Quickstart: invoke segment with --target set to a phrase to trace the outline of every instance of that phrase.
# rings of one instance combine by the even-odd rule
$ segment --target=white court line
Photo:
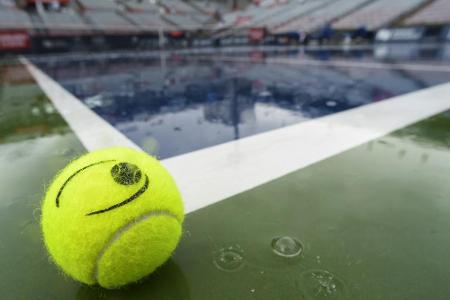
[[[353,61],[337,60],[322,61],[318,60],[308,59],[280,58],[267,58],[260,63],[293,65],[312,66],[337,67],[346,68],[380,69],[384,69],[393,70],[397,69],[414,71],[435,72],[450,72],[450,66],[444,65],[407,64],[403,63],[384,63],[364,61],[357,62]],[[204,56],[202,57],[195,57],[192,59],[219,60],[229,62],[240,62],[249,63],[249,58],[243,57],[232,57],[210,56]]]
[[[421,120],[450,109],[450,83],[448,83],[349,110],[331,115],[219,145],[171,158],[162,161],[176,181],[184,197],[186,212],[191,212],[250,189],[340,153]],[[68,110],[72,107],[78,108],[73,102],[78,100],[67,92],[62,92],[54,86],[56,83],[28,63],[29,67],[39,84],[60,110],[81,140],[86,140],[87,150],[97,149],[103,142],[105,146],[111,146],[111,142],[103,140],[90,144],[89,130],[78,131],[78,127],[70,123],[101,118],[89,110],[80,110],[73,116]],[[102,126],[105,136],[114,136],[118,131],[111,126]],[[117,144],[127,146],[129,142],[127,138],[115,140]],[[54,88],[47,88],[48,84]],[[54,94],[55,89],[60,91]]]
[[[450,109],[450,83],[407,94],[342,112],[253,136],[165,160],[164,163],[176,179],[185,198],[187,211],[193,211],[252,188],[340,153],[436,114]]]
[[[33,76],[41,88],[46,94],[59,112],[79,138],[84,147],[90,151],[106,147],[118,145],[126,146],[131,148],[140,149],[137,145],[130,140],[124,135],[86,106],[77,98],[65,89],[58,83],[49,77],[25,58],[23,57],[19,60],[26,66],[28,70]]]

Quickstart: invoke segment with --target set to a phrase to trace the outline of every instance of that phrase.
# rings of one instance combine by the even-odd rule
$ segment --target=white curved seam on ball
[[[112,237],[106,242],[101,251],[100,251],[95,263],[93,273],[93,277],[94,281],[98,284],[98,275],[99,263],[102,258],[109,248],[126,232],[131,228],[136,225],[149,219],[153,217],[160,216],[164,216],[168,217],[173,218],[179,223],[178,217],[173,213],[167,210],[159,210],[157,211],[152,211],[143,215],[138,218],[131,221],[126,224],[113,233]]]

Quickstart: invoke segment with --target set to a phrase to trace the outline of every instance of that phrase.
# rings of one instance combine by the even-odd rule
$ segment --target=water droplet
[[[230,272],[234,272],[240,270],[244,266],[244,262],[243,251],[239,246],[232,246],[220,249],[215,255],[213,263],[219,270]]]
[[[67,157],[74,156],[76,151],[74,149],[70,148],[66,148],[59,150],[57,154],[60,156],[65,157]]]
[[[39,207],[35,208],[34,208],[32,213],[34,221],[36,221],[38,223],[40,222],[41,214],[41,208]]]
[[[327,106],[332,107],[336,106],[338,104],[334,101],[327,101],[326,104]]]
[[[250,292],[253,293],[255,292],[255,289],[251,289]]]
[[[274,252],[276,254],[280,256],[287,257],[293,257],[297,256],[302,253],[303,249],[303,245],[297,240],[291,237],[287,236],[282,236],[284,237],[277,237],[272,240],[271,245]]]
[[[334,274],[325,270],[311,270],[302,274],[302,284],[306,293],[307,299],[348,299],[348,298],[345,292],[344,285]]]

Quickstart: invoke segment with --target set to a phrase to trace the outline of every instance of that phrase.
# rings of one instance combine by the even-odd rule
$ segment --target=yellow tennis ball
[[[89,153],[73,161],[56,176],[46,192],[43,203],[41,224],[46,248],[57,265],[69,275],[78,281],[91,285],[97,284],[106,288],[115,288],[138,280],[152,272],[169,258],[179,242],[184,215],[181,197],[174,181],[170,175],[158,161],[145,153],[127,148],[108,148]]]

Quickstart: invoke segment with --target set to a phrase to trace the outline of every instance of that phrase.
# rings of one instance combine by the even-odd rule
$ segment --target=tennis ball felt
[[[108,148],[89,153],[75,160],[57,174],[47,191],[43,200],[41,224],[46,247],[55,263],[70,276],[79,281],[91,285],[97,284],[106,288],[116,288],[138,280],[152,272],[169,258],[179,242],[184,215],[181,197],[174,181],[170,175],[158,161],[145,153],[127,148]]]

